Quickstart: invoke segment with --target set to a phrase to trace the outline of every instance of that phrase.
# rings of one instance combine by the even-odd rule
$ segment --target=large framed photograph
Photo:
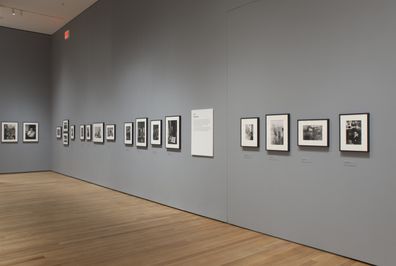
[[[95,123],[92,125],[93,137],[93,142],[96,143],[104,143],[104,123]]]
[[[92,129],[92,125],[89,124],[85,126],[85,137],[86,141],[91,141],[92,139],[92,135],[91,133]]]
[[[127,145],[133,145],[133,122],[125,122],[124,125],[124,144]]]
[[[113,141],[113,143],[116,139],[116,125],[114,124],[108,124],[110,125],[106,125],[106,140],[109,141]]]
[[[1,139],[2,143],[17,143],[18,141],[18,122],[2,122],[2,126],[1,131],[2,136]]]
[[[63,127],[60,126],[56,127],[56,137],[57,139],[61,139],[62,137],[62,128]]]
[[[289,132],[290,134],[290,114],[270,114],[266,116],[266,151],[283,151],[288,152],[290,149]]]
[[[240,123],[240,143],[241,147],[251,147],[255,148],[259,147],[259,118],[257,117],[251,117],[247,118],[241,118]]]
[[[339,114],[339,124],[340,134],[339,138],[340,142],[340,151],[344,152],[369,152],[369,113],[361,113],[357,114]]]
[[[136,134],[135,132],[136,138],[136,146],[139,147],[146,147],[148,146],[148,142],[147,137],[148,139],[148,132],[147,134],[148,128],[147,124],[148,122],[148,118],[139,118],[135,120],[136,130]]]
[[[85,140],[85,125],[80,125],[80,140],[83,141]]]
[[[63,120],[62,124],[63,138],[63,144],[64,146],[68,146],[69,144],[69,120]]]
[[[165,131],[166,139],[166,148],[169,149],[181,149],[181,116],[167,116],[165,119],[166,127]]]
[[[37,123],[35,123],[27,122],[23,123],[23,142],[26,143],[38,143],[39,141],[39,124]]]
[[[162,120],[152,120],[151,123],[151,131],[150,137],[151,135],[150,141],[151,145],[156,146],[161,146],[162,144]]]
[[[329,119],[302,119],[297,121],[297,132],[298,146],[319,147],[329,147]]]
[[[70,139],[74,141],[75,139],[75,125],[71,125],[70,128]]]

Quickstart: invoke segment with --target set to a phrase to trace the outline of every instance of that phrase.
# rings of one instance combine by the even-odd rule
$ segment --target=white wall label
[[[192,110],[191,113],[191,154],[194,156],[198,156],[213,157],[213,143],[214,145],[213,138],[213,109],[202,109],[200,110]]]

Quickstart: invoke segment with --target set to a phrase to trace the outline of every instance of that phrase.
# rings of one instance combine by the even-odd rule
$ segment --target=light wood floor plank
[[[204,265],[276,265],[280,266],[287,265],[315,266],[320,265],[346,265],[356,266],[365,264],[314,249],[215,221],[110,190],[50,172],[24,174],[0,175],[0,266],[23,265],[33,266],[40,265]]]

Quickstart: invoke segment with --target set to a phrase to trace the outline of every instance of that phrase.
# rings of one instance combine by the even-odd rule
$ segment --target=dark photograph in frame
[[[90,141],[92,140],[92,136],[91,132],[92,130],[92,126],[91,124],[87,124],[85,127],[85,137],[86,141]]]
[[[370,120],[370,113],[352,113],[350,114],[339,114],[339,148],[341,152],[363,152],[368,153],[370,149],[369,141],[370,137],[370,126],[369,128]]]
[[[137,147],[147,148],[148,144],[148,122],[148,118],[139,118],[135,120],[136,133],[135,131],[136,140],[135,142]]]
[[[266,151],[279,151],[286,152],[290,151],[290,141],[289,137],[290,133],[290,114],[266,114]]]
[[[162,120],[151,120],[150,127],[151,127],[150,134],[151,137],[150,140],[151,145],[156,146],[161,146],[162,144]]]
[[[301,119],[297,121],[297,145],[302,147],[306,146],[307,147],[329,147],[329,125],[330,119]]]
[[[104,136],[104,123],[94,123],[92,126],[92,134],[93,142],[99,144],[103,144],[104,142],[105,137]]]
[[[259,146],[259,137],[260,131],[259,127],[260,125],[259,121],[259,117],[246,117],[240,119],[240,145],[241,147],[252,148],[258,148]]]
[[[62,137],[62,128],[63,127],[60,126],[56,127],[56,137],[57,139],[61,139]]]
[[[124,125],[124,144],[127,145],[133,145],[133,133],[134,131],[133,122],[125,122]]]
[[[18,143],[18,122],[2,122],[1,135],[1,142],[4,143]]]
[[[85,140],[85,125],[80,125],[80,134],[79,132],[80,136],[80,140],[83,141]]]
[[[116,141],[116,125],[114,124],[110,124],[106,125],[106,140],[109,141],[113,142]]]
[[[74,141],[75,139],[75,125],[71,125],[70,128],[70,139]]]
[[[27,122],[23,123],[23,142],[26,143],[38,143],[39,141],[39,123],[35,122]]]
[[[171,149],[180,150],[181,148],[181,116],[166,116],[165,121],[165,127],[166,145],[165,143],[166,149]]]

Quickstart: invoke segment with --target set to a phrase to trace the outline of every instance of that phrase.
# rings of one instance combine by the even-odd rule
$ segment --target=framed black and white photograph
[[[63,120],[62,126],[63,132],[63,133],[67,133],[68,135],[69,131],[69,120]]]
[[[124,123],[124,144],[127,145],[133,145],[133,122],[128,122]]]
[[[286,152],[290,150],[289,131],[290,133],[290,114],[270,114],[266,116],[266,151],[284,151]]]
[[[68,146],[69,144],[69,134],[67,133],[63,133],[63,144],[64,146]]]
[[[115,141],[116,139],[116,125],[114,124],[108,124],[110,125],[106,125],[106,140],[109,141]]]
[[[369,113],[360,113],[356,114],[339,114],[339,124],[340,134],[339,138],[340,142],[340,151],[345,152],[369,152]]]
[[[75,139],[75,125],[71,125],[70,128],[70,139],[74,141]]]
[[[93,142],[96,143],[104,143],[104,123],[94,123],[92,126]]]
[[[18,141],[18,122],[2,122],[1,135],[2,135],[1,139],[2,143],[17,143]]]
[[[151,145],[156,146],[161,146],[162,144],[162,120],[152,120],[151,123],[151,131],[150,137],[151,135],[150,141]]]
[[[86,141],[90,141],[92,140],[92,136],[91,132],[92,128],[92,125],[89,124],[85,126],[85,137]]]
[[[148,145],[148,127],[147,122],[148,124],[148,119],[146,118],[138,118],[140,119],[136,119],[135,123],[136,127],[136,133],[135,131],[136,139],[136,146],[139,147],[147,147]]]
[[[319,147],[329,147],[329,119],[302,119],[297,121],[297,132],[298,146]]]
[[[80,140],[83,141],[85,140],[85,125],[80,125]]]
[[[56,137],[57,139],[61,139],[62,137],[62,128],[63,127],[60,126],[56,127]]]
[[[23,123],[23,142],[26,143],[38,143],[39,141],[39,124],[37,123],[35,123],[27,122]]]
[[[251,117],[247,118],[241,118],[240,123],[240,143],[241,147],[250,147],[255,148],[259,147],[259,118],[257,117]]]
[[[166,142],[166,148],[169,149],[181,149],[181,116],[167,116],[165,119],[166,126],[165,130]]]

